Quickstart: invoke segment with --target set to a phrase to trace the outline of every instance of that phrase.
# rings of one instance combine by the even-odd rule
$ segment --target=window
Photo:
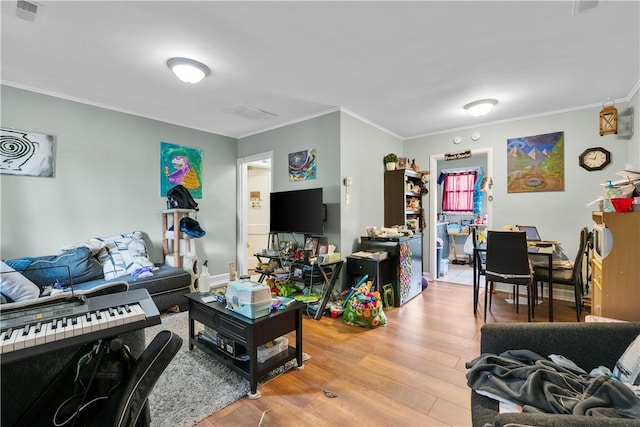
[[[473,200],[475,181],[476,183],[477,172],[473,171],[466,171],[464,172],[459,172],[447,173],[444,178],[442,204],[442,212],[473,212]]]

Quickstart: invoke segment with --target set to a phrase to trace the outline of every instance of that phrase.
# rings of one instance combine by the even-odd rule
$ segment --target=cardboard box
[[[271,296],[270,289],[267,285],[249,280],[248,278],[241,278],[240,280],[230,281],[227,286],[227,290],[225,296],[227,308],[246,317],[253,319],[270,314],[271,300]]]
[[[284,337],[280,337],[267,344],[258,347],[257,352],[257,359],[259,363],[263,363],[267,360],[279,354],[288,350],[288,339]]]

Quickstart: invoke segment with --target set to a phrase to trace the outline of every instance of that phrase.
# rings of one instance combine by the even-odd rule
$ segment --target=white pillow
[[[104,243],[104,247],[100,251],[97,256],[103,267],[104,276],[107,280],[131,274],[137,270],[144,267],[149,267],[153,268],[154,264],[148,259],[148,252],[141,232],[135,230],[135,232],[107,237],[89,239],[93,244],[97,246]]]
[[[618,360],[613,370],[613,374],[623,382],[635,385],[640,385],[640,334],[627,348],[623,354]]]
[[[9,298],[14,302],[20,302],[38,298],[40,295],[40,288],[23,275],[1,261],[0,262],[0,293]]]

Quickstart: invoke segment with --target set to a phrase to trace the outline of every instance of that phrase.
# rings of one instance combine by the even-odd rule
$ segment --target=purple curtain
[[[475,172],[465,172],[449,173],[445,175],[443,186],[442,212],[473,212],[473,197],[474,189],[477,173]]]

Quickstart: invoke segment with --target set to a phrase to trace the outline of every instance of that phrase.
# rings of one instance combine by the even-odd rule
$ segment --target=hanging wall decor
[[[54,136],[45,134],[6,128],[0,128],[0,173],[4,174],[28,176],[43,177],[54,177],[55,163],[55,140]]]
[[[255,209],[261,209],[262,207],[262,202],[261,195],[260,191],[250,191],[249,194],[249,204],[250,208]]]
[[[310,149],[288,154],[289,181],[300,181],[316,179],[316,149]]]
[[[168,190],[174,186],[179,184],[187,188],[194,198],[202,198],[202,150],[163,142],[161,142],[160,151],[160,190],[161,196],[165,196]]]
[[[611,134],[618,134],[618,113],[612,101],[608,101],[608,103],[603,104],[603,108],[599,114],[599,130],[600,136]],[[606,104],[610,103],[610,105]]]
[[[507,139],[507,193],[554,191],[564,191],[564,132],[555,132],[541,135]]]

